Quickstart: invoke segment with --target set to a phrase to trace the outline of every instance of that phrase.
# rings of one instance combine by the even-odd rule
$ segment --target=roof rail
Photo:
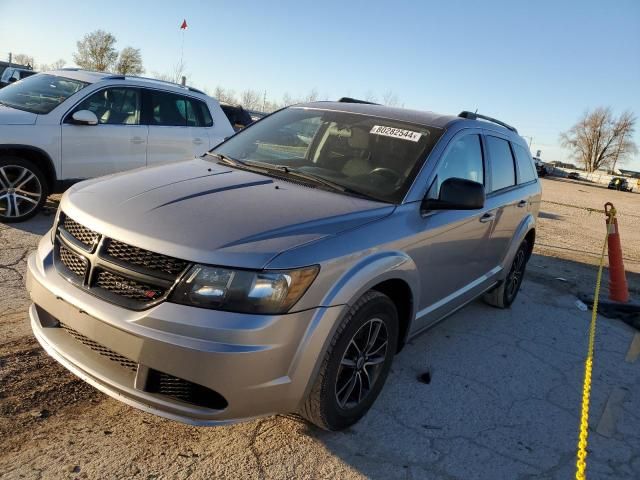
[[[499,125],[504,127],[517,134],[518,133],[516,128],[508,124],[494,118],[472,112],[467,111],[463,111],[457,116],[459,117],[472,120],[482,119]]]
[[[108,80],[124,80],[127,78],[142,80],[146,80],[159,83],[167,84],[171,85],[175,87],[183,88],[189,91],[201,94],[206,95],[206,93],[200,90],[193,87],[188,86],[177,83],[171,81],[148,77],[139,76],[135,75],[111,75],[103,79]]]
[[[362,100],[356,99],[349,97],[341,97],[338,101],[338,102],[343,103],[352,103],[365,104],[380,105],[378,103]]]
[[[123,80],[125,79],[125,75],[111,75],[104,77],[103,80]]]

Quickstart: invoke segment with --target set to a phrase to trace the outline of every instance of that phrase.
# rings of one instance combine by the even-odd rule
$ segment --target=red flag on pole
[[[187,19],[183,19],[183,21],[180,27],[180,29],[185,30],[189,27],[188,26],[186,20]]]

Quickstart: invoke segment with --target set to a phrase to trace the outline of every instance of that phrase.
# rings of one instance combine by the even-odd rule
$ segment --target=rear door
[[[511,144],[505,136],[495,132],[489,132],[484,136],[489,160],[489,175],[487,205],[495,216],[489,247],[489,255],[494,266],[499,266],[507,252],[514,234],[530,207],[530,203],[527,194],[527,190],[518,186],[518,173],[514,154]],[[527,175],[533,175],[529,171]],[[520,174],[524,174],[524,169]]]
[[[193,155],[200,156],[210,149],[210,132],[213,128],[213,120],[210,112],[205,102],[191,97],[186,97],[187,127],[192,141]]]
[[[147,154],[147,164],[152,165],[171,162],[193,158],[196,145],[198,141],[203,145],[207,138],[201,137],[192,137],[192,130],[187,124],[187,104],[185,96],[173,92],[145,89],[145,119],[148,124],[149,132]]]
[[[127,87],[107,87],[91,94],[70,111],[65,117],[61,127],[62,178],[69,179],[91,178],[144,166],[146,165],[147,127],[140,122],[141,112],[141,94],[139,88]],[[71,116],[78,110],[88,110],[94,113],[98,119],[98,125],[76,125],[71,122]]]

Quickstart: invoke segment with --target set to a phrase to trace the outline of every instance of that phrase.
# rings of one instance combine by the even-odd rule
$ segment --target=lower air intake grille
[[[62,328],[79,342],[92,350],[114,362],[119,364],[123,367],[133,371],[137,371],[137,363],[92,340],[64,324],[60,323],[60,327]]]
[[[106,271],[99,272],[95,286],[103,289],[115,295],[121,296],[140,303],[146,303],[156,299],[164,295],[164,289],[146,284]]]
[[[150,370],[147,385],[146,392],[161,394],[175,399],[184,402],[212,409],[222,410],[228,406],[226,399],[216,392],[205,387],[171,375],[166,373],[154,370]]]

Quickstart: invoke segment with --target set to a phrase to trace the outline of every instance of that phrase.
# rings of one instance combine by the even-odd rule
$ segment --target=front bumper
[[[175,420],[196,425],[218,425],[264,415],[295,411],[305,395],[342,311],[341,306],[314,309],[278,316],[252,315],[215,311],[165,302],[144,311],[132,311],[101,300],[69,283],[54,268],[50,240],[44,236],[37,251],[28,258],[27,287],[33,302],[29,312],[34,335],[47,352],[69,370],[108,395],[140,409]],[[210,393],[211,402],[184,401],[184,385]],[[164,390],[150,387],[150,379],[159,375],[178,381]]]

